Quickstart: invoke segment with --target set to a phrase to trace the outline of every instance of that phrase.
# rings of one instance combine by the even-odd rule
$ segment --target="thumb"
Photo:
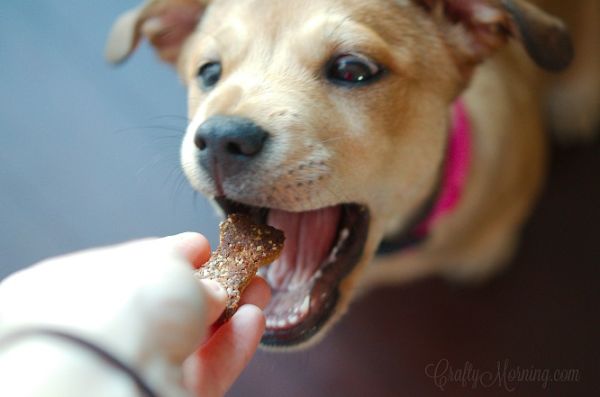
[[[205,322],[205,328],[207,328],[217,320],[226,308],[227,296],[225,289],[217,282],[212,280],[205,279],[199,281],[203,291],[204,305],[206,309]]]
[[[159,240],[161,244],[173,249],[180,254],[191,264],[193,268],[198,268],[208,260],[210,256],[210,245],[206,237],[199,233],[191,232],[186,232],[175,235],[166,237]]]

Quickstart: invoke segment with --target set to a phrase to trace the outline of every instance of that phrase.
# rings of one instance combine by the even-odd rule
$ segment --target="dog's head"
[[[285,231],[287,239],[284,254],[263,274],[273,288],[273,301],[267,309],[267,329],[263,343],[276,346],[294,346],[315,338],[343,312],[351,298],[354,282],[385,236],[402,229],[435,189],[447,139],[449,106],[466,85],[474,67],[511,38],[520,40],[531,57],[545,69],[561,69],[571,57],[570,42],[561,23],[522,0],[219,0],[153,0],[122,16],[115,24],[107,48],[110,61],[124,61],[144,35],[154,45],[162,59],[175,65],[189,90],[190,123],[181,148],[182,166],[192,186],[218,203],[224,212],[246,212]]]

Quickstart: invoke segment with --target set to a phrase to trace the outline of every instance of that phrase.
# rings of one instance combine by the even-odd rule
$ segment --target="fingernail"
[[[170,236],[166,236],[165,239],[170,239],[176,241],[184,241],[197,239],[200,234],[201,233],[193,232],[184,232]]]
[[[221,284],[213,280],[205,279],[199,281],[204,284],[204,286],[210,290],[211,290],[218,294],[222,294],[224,295],[227,293]]]

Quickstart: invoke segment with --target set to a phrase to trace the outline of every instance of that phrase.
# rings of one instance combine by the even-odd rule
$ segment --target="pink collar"
[[[453,210],[459,202],[462,195],[467,178],[471,160],[471,125],[464,102],[460,97],[452,106],[452,126],[450,131],[446,154],[445,164],[437,200],[424,220],[416,226],[415,232],[422,235],[427,235],[429,232],[442,217]]]
[[[425,215],[421,215],[407,230],[389,241],[382,242],[377,253],[384,254],[396,252],[417,244],[425,239],[439,220],[454,210],[460,201],[466,183],[471,162],[471,152],[472,140],[471,125],[466,107],[463,101],[460,97],[452,104],[452,124],[449,133],[444,166],[439,187],[434,201],[426,209]]]

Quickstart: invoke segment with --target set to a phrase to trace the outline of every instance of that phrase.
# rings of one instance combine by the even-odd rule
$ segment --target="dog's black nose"
[[[238,173],[248,166],[251,160],[257,157],[263,149],[269,134],[250,119],[238,116],[215,115],[206,120],[198,129],[195,136],[195,144],[200,151],[200,164],[213,175],[215,171],[214,166],[219,167],[220,177],[225,178]]]

